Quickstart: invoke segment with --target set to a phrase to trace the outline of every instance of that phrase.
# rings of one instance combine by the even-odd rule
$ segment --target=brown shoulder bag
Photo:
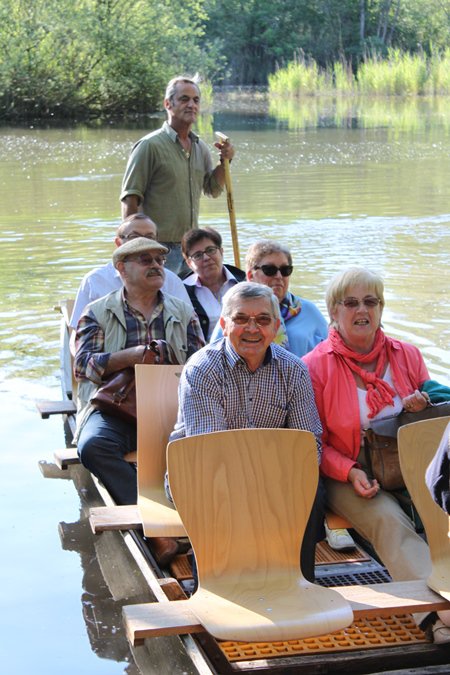
[[[136,425],[136,393],[134,368],[130,367],[112,373],[107,379],[97,390],[90,400],[91,404],[98,410],[107,414],[117,417],[131,424]],[[164,364],[168,363],[177,364],[173,351],[165,340],[152,340],[145,350],[143,356],[142,363],[149,364]]]

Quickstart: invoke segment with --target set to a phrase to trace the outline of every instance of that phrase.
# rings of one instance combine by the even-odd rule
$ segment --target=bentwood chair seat
[[[398,447],[402,472],[407,488],[424,525],[432,562],[432,571],[427,581],[428,586],[450,601],[450,554],[449,521],[448,515],[435,503],[430,494],[425,481],[425,473],[428,466],[434,456],[447,425],[450,421],[450,417],[441,417],[422,421],[400,427],[398,434]]]
[[[350,605],[335,591],[308,582],[302,575],[299,564],[301,543],[317,488],[318,474],[315,437],[310,432],[288,429],[246,429],[205,434],[174,441],[168,445],[168,468],[172,495],[194,550],[198,572],[199,588],[187,602],[205,629],[217,638],[249,641],[288,639],[315,636],[343,628],[351,624],[353,615]]]

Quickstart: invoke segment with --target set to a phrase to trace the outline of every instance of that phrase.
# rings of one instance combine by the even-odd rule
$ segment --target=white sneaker
[[[356,544],[352,537],[346,529],[330,529],[325,522],[326,539],[328,543],[331,548],[338,551],[348,549],[356,548]]]
[[[432,631],[432,636],[434,644],[441,644],[450,643],[450,626],[445,625],[438,617],[435,622],[431,627]]]

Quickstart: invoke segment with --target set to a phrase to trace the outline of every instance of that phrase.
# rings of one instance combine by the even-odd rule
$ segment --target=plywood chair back
[[[304,579],[299,564],[301,543],[317,488],[318,476],[316,441],[310,432],[286,429],[247,429],[212,433],[174,441],[168,445],[168,468],[172,495],[193,547],[198,567],[199,588],[189,600],[191,609],[210,633],[219,638],[237,640],[266,640],[289,639],[318,635],[343,628],[351,623],[353,615],[349,604],[335,591],[312,584]]]
[[[185,531],[177,512],[167,499],[164,490],[164,477],[166,469],[166,449],[169,436],[173,429],[176,420],[178,407],[178,386],[182,365],[151,365],[139,364],[135,366],[136,378],[137,420],[137,463],[138,485],[138,505],[141,515],[144,534],[149,537],[162,536],[185,536]]]
[[[442,417],[433,419],[421,421],[401,427],[398,433],[398,444],[401,468],[407,488],[419,514],[425,529],[432,561],[432,571],[428,581],[429,586],[450,601],[450,540],[448,536],[449,524],[449,519],[447,515],[433,500],[425,483],[425,473],[428,466],[434,456],[447,425],[450,421],[450,417]]]

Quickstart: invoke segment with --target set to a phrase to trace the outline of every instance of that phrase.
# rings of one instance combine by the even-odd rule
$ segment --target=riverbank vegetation
[[[275,95],[297,97],[306,95],[335,94],[350,94],[357,93],[387,96],[434,95],[450,95],[450,47],[442,53],[429,56],[424,53],[417,54],[403,53],[398,49],[389,49],[385,59],[376,55],[371,58],[366,58],[359,66],[355,74],[349,64],[344,62],[336,62],[332,66],[321,69],[314,59],[306,59],[303,54],[295,59],[285,67],[268,76],[269,92]]]
[[[301,93],[332,89],[342,92],[387,93],[448,93],[450,28],[450,0],[158,0],[32,0],[0,0],[0,117],[7,119],[30,117],[124,116],[160,109],[165,84],[174,74],[199,71],[215,85],[267,85],[270,76],[273,91],[277,82],[295,81],[294,92],[300,85]],[[301,63],[305,72],[296,72]]]

